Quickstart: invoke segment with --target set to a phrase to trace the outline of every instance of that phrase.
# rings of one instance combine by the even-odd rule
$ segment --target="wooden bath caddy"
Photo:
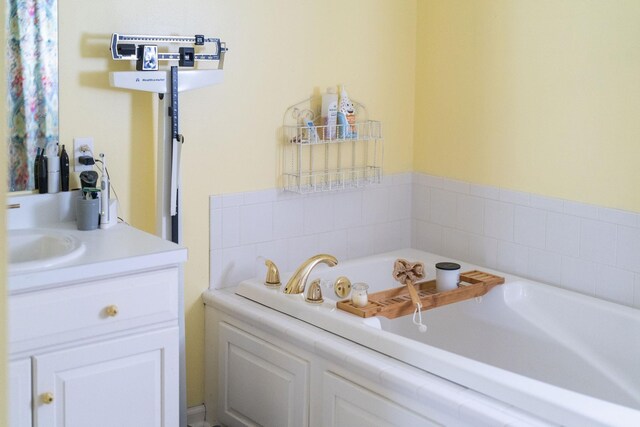
[[[437,293],[434,280],[417,283],[413,285],[417,291],[422,307],[422,311],[485,295],[492,287],[505,283],[505,278],[477,270],[460,273],[460,280],[463,284],[456,289]],[[416,307],[412,302],[409,291],[405,285],[394,288],[369,294],[368,303],[365,307],[358,307],[353,304],[350,299],[337,302],[337,308],[365,318],[379,315],[391,319],[413,313]]]

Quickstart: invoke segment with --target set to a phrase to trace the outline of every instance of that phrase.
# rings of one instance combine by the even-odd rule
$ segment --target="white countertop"
[[[10,295],[47,287],[59,286],[103,277],[130,273],[132,272],[179,264],[187,261],[187,249],[171,242],[121,223],[105,230],[78,231],[74,220],[38,227],[38,229],[63,231],[80,239],[85,245],[85,252],[76,258],[53,267],[40,270],[18,273],[8,273],[8,289]]]

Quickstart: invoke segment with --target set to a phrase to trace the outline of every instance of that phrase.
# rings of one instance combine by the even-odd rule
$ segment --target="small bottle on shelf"
[[[353,103],[350,99],[343,84],[341,87],[339,107],[338,110],[338,114],[343,116],[342,117],[343,128],[340,132],[343,138],[356,138],[356,123],[355,108]]]
[[[325,140],[332,140],[336,138],[337,134],[337,123],[338,101],[338,96],[334,87],[328,87],[326,93],[322,95],[321,119],[323,127],[322,138]]]

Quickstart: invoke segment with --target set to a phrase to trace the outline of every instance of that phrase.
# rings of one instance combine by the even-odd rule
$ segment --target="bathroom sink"
[[[20,273],[53,267],[71,260],[79,256],[84,252],[85,246],[83,242],[70,234],[53,230],[33,229],[26,229],[22,230],[8,230],[8,265],[10,273]]]

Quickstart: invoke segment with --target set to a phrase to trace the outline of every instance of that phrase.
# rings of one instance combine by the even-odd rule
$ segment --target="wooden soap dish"
[[[485,295],[492,287],[505,283],[505,278],[476,270],[459,274],[461,283],[457,289],[437,293],[435,280],[417,283],[413,285],[416,290],[422,305],[422,311]],[[337,302],[337,308],[365,318],[379,315],[391,319],[413,313],[416,309],[411,299],[410,293],[406,286],[399,287],[373,293],[368,295],[368,304],[364,307],[357,307],[348,299]]]

